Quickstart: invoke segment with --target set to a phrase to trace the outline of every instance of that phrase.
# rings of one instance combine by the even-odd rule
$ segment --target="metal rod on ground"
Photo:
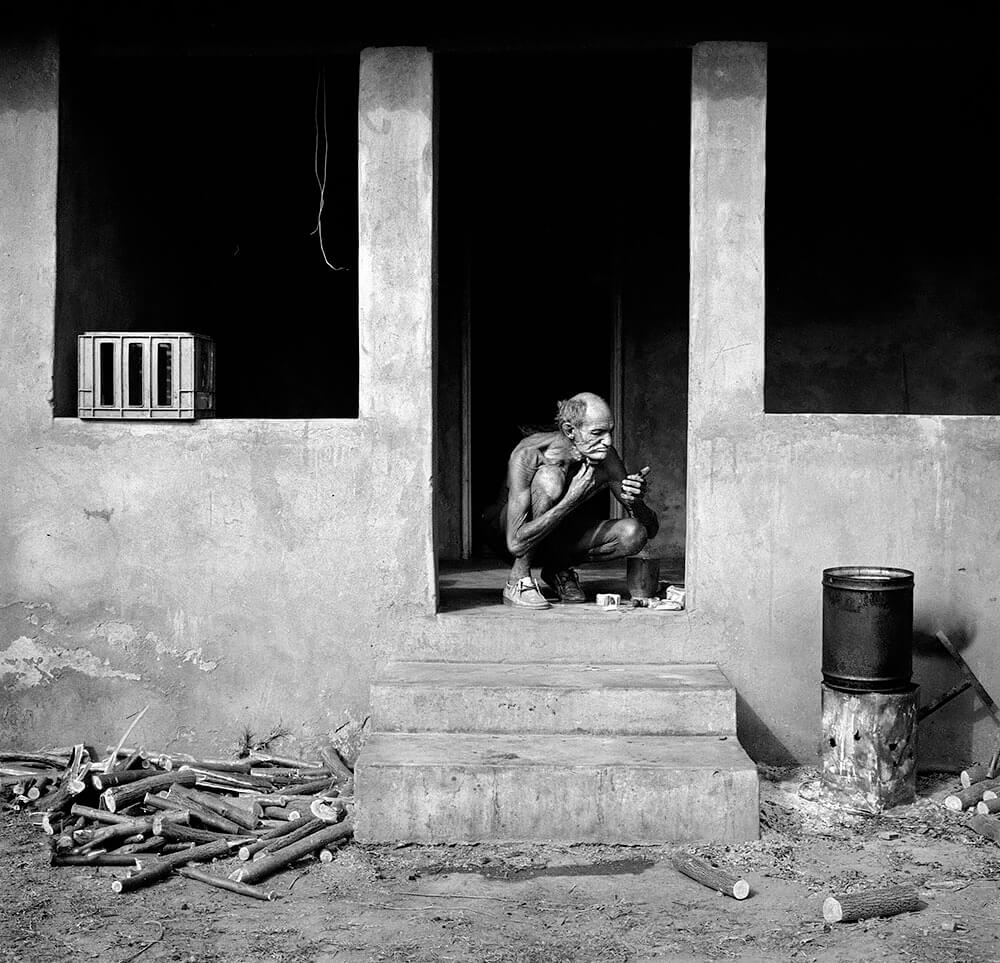
[[[964,692],[971,687],[971,683],[966,680],[954,686],[925,706],[921,707],[918,712],[917,718],[918,722],[921,722],[927,717]]]

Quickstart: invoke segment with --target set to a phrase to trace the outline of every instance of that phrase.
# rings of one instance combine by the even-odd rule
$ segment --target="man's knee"
[[[641,522],[633,518],[620,519],[616,524],[618,531],[618,539],[622,550],[625,555],[633,555],[639,553],[645,546],[648,540],[646,529]]]
[[[531,488],[533,500],[540,496],[554,501],[560,499],[565,489],[565,474],[560,467],[552,465],[543,465],[536,471],[532,480]]]

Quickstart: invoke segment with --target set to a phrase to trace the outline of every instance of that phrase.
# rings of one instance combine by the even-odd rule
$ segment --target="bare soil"
[[[752,895],[744,901],[729,900],[677,874],[669,863],[672,847],[550,846],[348,846],[330,864],[302,863],[271,881],[281,899],[262,904],[177,877],[145,890],[116,897],[110,886],[119,869],[50,868],[48,840],[17,813],[0,815],[0,959],[23,961],[99,960],[109,963],[169,961],[297,961],[474,961],[478,963],[671,960],[818,961],[910,961],[952,963],[1000,960],[1000,848],[967,829],[964,817],[945,810],[941,799],[957,784],[952,776],[922,778],[918,802],[877,817],[834,811],[816,801],[814,771],[762,771],[762,832],[760,841],[733,846],[703,845],[692,849],[750,880]],[[824,925],[821,908],[826,895],[908,881],[918,887],[923,905],[918,912],[864,923]]]

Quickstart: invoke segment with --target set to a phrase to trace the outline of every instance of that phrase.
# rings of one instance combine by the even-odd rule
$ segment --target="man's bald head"
[[[580,428],[587,419],[594,420],[601,418],[610,418],[611,414],[610,408],[604,399],[596,394],[589,392],[581,392],[568,399],[558,402],[556,424],[561,425],[568,423],[576,428]]]
[[[606,402],[596,394],[584,392],[559,403],[557,412],[558,428],[572,445],[579,458],[589,464],[603,461],[611,448],[611,438],[613,429],[612,414]]]

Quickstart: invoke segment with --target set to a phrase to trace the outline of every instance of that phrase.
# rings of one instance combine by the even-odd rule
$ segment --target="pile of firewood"
[[[104,762],[93,748],[77,745],[34,752],[0,751],[0,801],[7,810],[22,810],[51,840],[53,866],[107,866],[128,868],[126,876],[113,879],[111,889],[122,894],[167,878],[174,873],[247,896],[270,901],[275,893],[257,885],[300,859],[317,857],[326,862],[352,836],[353,772],[334,749],[321,751],[319,760],[302,760],[257,751],[235,759],[200,759],[180,753],[157,753],[138,748],[109,747]],[[228,876],[204,872],[189,865],[235,856],[241,861]]]

